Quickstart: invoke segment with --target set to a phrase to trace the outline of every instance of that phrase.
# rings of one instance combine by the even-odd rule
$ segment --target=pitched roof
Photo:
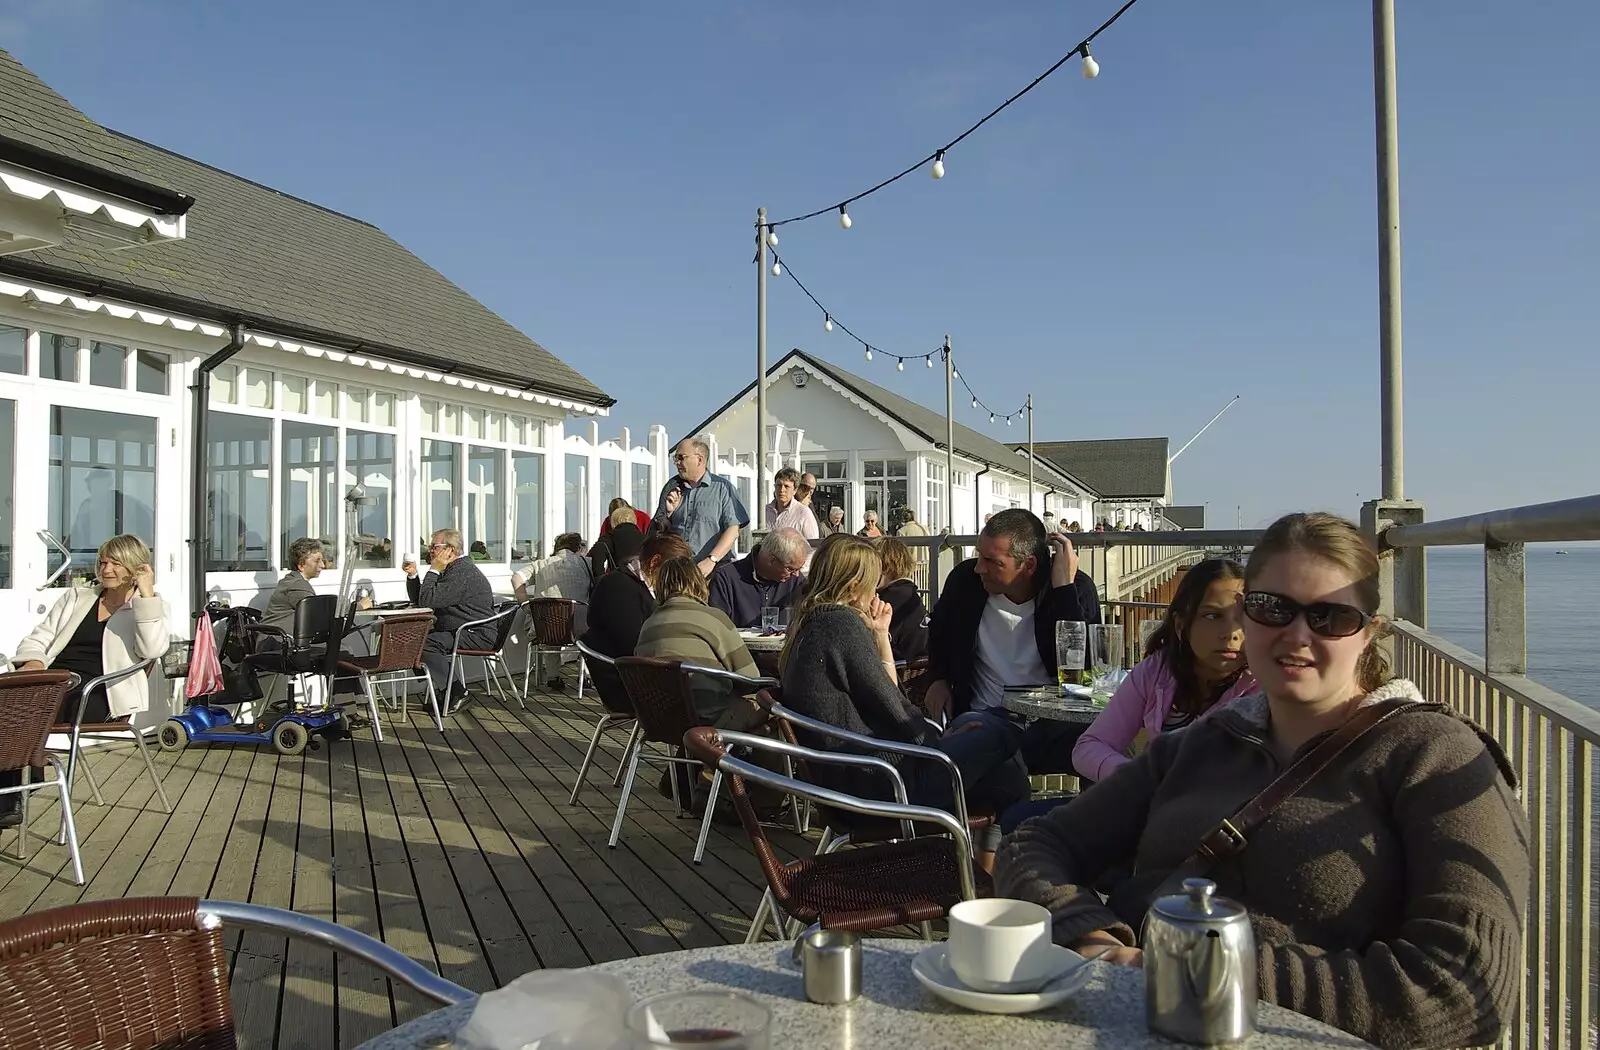
[[[768,369],[768,376],[782,375],[797,358],[862,399],[871,403],[886,415],[930,442],[942,446],[946,436],[946,418],[944,414],[911,401],[900,395],[796,348]],[[1027,459],[1006,445],[957,422],[954,427],[954,451],[972,460],[1027,476]],[[1044,462],[1035,462],[1036,479],[1043,485],[1071,484],[1081,488],[1093,488]],[[754,386],[753,380],[732,398],[686,434],[698,434],[730,408],[752,393]]]
[[[1193,506],[1170,506],[1163,508],[1162,513],[1167,520],[1181,529],[1205,529],[1205,513],[1206,509],[1204,505]]]
[[[104,190],[167,213],[182,214],[193,200],[146,166],[113,135],[89,119],[4,50],[0,48],[0,98],[7,103],[0,107],[0,158],[95,189]]]
[[[276,336],[375,356],[606,406],[615,403],[594,384],[470,296],[374,226],[119,133],[97,128],[123,162],[134,170],[195,195],[185,239],[116,252],[86,241],[0,258],[0,273],[228,323],[237,322]],[[14,94],[19,80],[0,76],[0,112],[41,103],[37,91]],[[59,130],[60,119],[44,121]]]
[[[1165,498],[1167,493],[1168,438],[1163,437],[1043,442],[1035,442],[1035,454],[1082,479],[1105,499],[1134,499]]]

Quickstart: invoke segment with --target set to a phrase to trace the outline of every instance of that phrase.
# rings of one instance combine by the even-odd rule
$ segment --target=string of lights
[[[885,350],[882,346],[870,343],[838,319],[810,290],[789,267],[785,267],[780,256],[774,250],[771,273],[775,277],[787,276],[823,315],[824,332],[830,333],[837,329],[862,346],[866,361],[873,361],[875,351],[886,359],[893,357],[897,371],[904,371],[907,362],[921,362],[929,369],[947,352],[942,345],[925,353],[896,353]],[[952,363],[952,378],[961,384],[970,400],[972,408],[987,413],[990,423],[996,422],[997,418],[1003,418],[1007,425],[1011,425],[1014,418],[1022,418],[1028,407],[1026,403],[1011,412],[1000,412],[979,398],[966,379]]]
[[[1082,56],[1081,72],[1085,79],[1093,79],[1099,75],[1100,67],[1090,50],[1091,44],[1133,7],[1139,0],[1127,0],[1115,13],[1047,69],[959,135],[911,165],[865,190],[848,197],[838,203],[765,224],[769,245],[775,248],[778,243],[776,227],[811,219],[837,211],[841,228],[848,230],[853,225],[848,206],[884,189],[927,165],[932,179],[941,180],[946,173],[945,159],[948,153],[996,116],[1035,88],[1075,56]]]

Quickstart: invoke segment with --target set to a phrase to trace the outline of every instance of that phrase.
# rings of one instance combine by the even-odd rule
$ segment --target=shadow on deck
[[[626,734],[605,741],[576,807],[566,800],[600,707],[562,692],[531,695],[525,712],[478,694],[440,733],[413,708],[408,723],[385,722],[382,744],[368,730],[293,759],[256,747],[198,747],[155,757],[174,814],[160,812],[150,779],[130,747],[89,755],[109,806],[94,806],[81,777],[75,806],[87,886],[73,885],[66,848],[34,839],[26,864],[14,856],[14,832],[0,837],[0,920],[84,900],[170,894],[248,901],[305,912],[369,933],[470,989],[487,990],[539,967],[575,967],[631,956],[742,941],[766,883],[742,830],[715,824],[702,866],[690,862],[699,821],[677,818],[672,803],[657,793],[653,768],[642,767],[618,848],[605,847],[619,791],[610,785]],[[250,931],[231,934],[233,993],[241,1047],[352,1047],[433,1007],[364,965],[316,947]],[[54,834],[59,807],[35,802],[30,824],[39,837]],[[778,832],[780,844],[810,852],[794,834]]]

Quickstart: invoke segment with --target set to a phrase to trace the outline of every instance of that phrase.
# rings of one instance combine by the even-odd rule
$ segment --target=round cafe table
[[[711,989],[739,991],[758,1000],[772,1011],[771,1050],[849,1050],[853,1048],[936,1050],[1002,1045],[1008,1050],[1098,1050],[1102,1048],[1169,1048],[1179,1045],[1149,1034],[1146,1028],[1142,970],[1093,962],[1090,980],[1080,992],[1058,1007],[1032,1014],[1007,1016],[973,1013],[947,1003],[924,990],[911,973],[911,957],[927,945],[915,940],[870,938],[863,941],[863,994],[849,1005],[815,1005],[804,999],[800,971],[790,960],[791,942],[725,946],[645,956],[588,967],[623,979],[637,999],[658,993]],[[1258,1032],[1248,1043],[1249,1050],[1285,1050],[1302,1047],[1368,1048],[1364,1041],[1307,1017],[1262,1002],[1258,1014]],[[470,1001],[429,1014],[363,1044],[357,1050],[409,1050],[450,1048],[455,1034],[469,1019],[474,1005]]]
[[[778,662],[786,637],[785,633],[767,634],[758,630],[741,629],[739,633],[741,639],[750,652],[757,667],[764,676],[778,677]]]
[[[1052,690],[1023,691],[1006,691],[1002,701],[1005,709],[1032,719],[1043,719],[1088,725],[1094,721],[1104,709],[1087,700],[1061,696]]]

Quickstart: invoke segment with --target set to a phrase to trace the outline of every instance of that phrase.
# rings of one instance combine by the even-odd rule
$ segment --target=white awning
[[[140,205],[8,163],[0,163],[0,190],[25,200],[61,209],[60,220],[70,228],[129,245],[184,238],[186,231],[185,216],[162,215]]]
[[[558,408],[580,415],[609,416],[608,408],[533,391],[519,389],[388,360],[288,340],[268,334],[251,331],[246,333],[246,341],[264,347],[425,380]],[[103,312],[109,316],[214,337],[227,336],[226,326],[96,297],[88,297],[30,284],[16,283],[0,277],[0,295],[16,298],[25,304],[38,303],[93,313]]]

